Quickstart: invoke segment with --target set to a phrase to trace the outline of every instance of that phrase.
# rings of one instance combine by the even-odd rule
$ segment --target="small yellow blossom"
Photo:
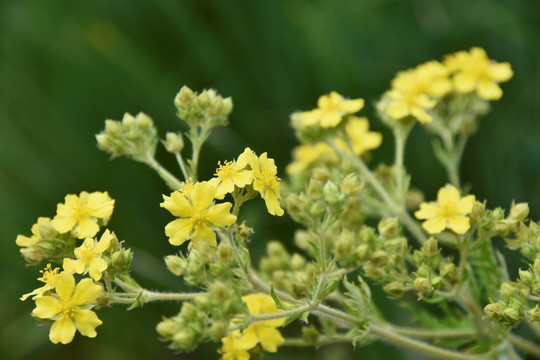
[[[50,218],[46,217],[39,217],[37,223],[32,226],[31,229],[32,234],[30,237],[22,235],[18,235],[16,239],[16,244],[21,247],[28,247],[35,246],[39,241],[42,237],[40,233],[40,226],[43,224],[50,223]]]
[[[72,194],[66,195],[64,204],[58,204],[57,209],[57,214],[51,222],[54,229],[60,233],[65,233],[72,230],[77,238],[81,239],[94,237],[99,230],[98,220],[101,219],[105,224],[112,214],[115,200],[111,199],[107,192],[96,192],[90,193],[83,191],[79,196]]]
[[[475,199],[474,195],[469,195],[461,197],[458,189],[449,184],[439,190],[437,196],[437,203],[422,203],[419,210],[414,213],[417,219],[425,220],[422,225],[425,230],[431,234],[437,234],[448,228],[458,234],[463,234],[469,230],[470,226],[468,214],[471,212]]]
[[[252,344],[247,344],[243,341],[240,330],[236,330],[229,333],[226,337],[222,338],[222,347],[217,351],[222,354],[221,360],[250,360],[250,355],[248,351],[252,347],[246,347]]]
[[[212,227],[222,227],[232,225],[236,220],[236,216],[229,213],[233,204],[227,202],[219,204],[215,204],[216,188],[207,182],[198,182],[194,184],[193,189],[189,195],[181,191],[176,191],[172,193],[170,197],[163,195],[164,201],[159,205],[166,209],[179,219],[170,222],[165,228],[165,232],[168,237],[171,244],[177,246],[183,244],[186,240],[191,239],[195,248],[198,247],[199,241],[203,241],[211,245],[217,245],[216,235]]]
[[[317,142],[315,143],[310,143],[302,144],[294,148],[293,153],[293,157],[294,161],[288,165],[285,170],[289,174],[299,173],[309,169],[319,164],[334,165],[340,160],[332,148],[327,144],[323,142]]]
[[[35,299],[43,295],[46,291],[50,290],[54,287],[52,282],[54,278],[59,272],[60,268],[52,269],[50,262],[43,270],[39,270],[42,275],[38,280],[46,284],[39,288],[38,288],[31,292],[23,295],[19,300],[25,301],[28,297],[33,296],[32,299],[36,300]]]
[[[251,348],[255,347],[257,343],[260,343],[263,349],[268,352],[276,352],[278,347],[284,343],[284,339],[277,328],[283,325],[285,321],[285,318],[279,318],[275,319],[255,322],[243,330],[241,340],[244,346]],[[261,314],[265,314],[278,313],[282,311],[276,307],[275,303],[271,296],[261,293],[256,293],[243,296],[242,299],[247,306],[250,313],[254,315]]]
[[[253,172],[248,169],[246,169],[249,164],[248,158],[251,151],[248,147],[238,158],[235,162],[225,161],[224,164],[219,163],[219,168],[216,170],[215,177],[209,181],[212,185],[216,187],[216,199],[223,199],[226,194],[234,191],[235,187],[243,188],[253,182]]]
[[[310,111],[302,112],[298,114],[298,120],[302,127],[308,127],[317,124],[324,128],[332,128],[337,126],[341,122],[343,117],[348,114],[353,114],[361,110],[364,106],[364,100],[360,98],[356,99],[346,99],[341,95],[334,91],[333,90],[330,94],[319,97],[318,102],[318,108]]]
[[[457,92],[464,93],[476,92],[478,96],[486,100],[497,100],[502,96],[503,92],[498,83],[507,81],[513,76],[513,72],[509,63],[498,63],[488,58],[484,49],[477,47],[472,47],[469,52],[463,51],[447,56],[444,63],[453,71],[455,71],[454,78],[454,86]]]
[[[254,177],[253,186],[254,190],[259,192],[261,196],[265,201],[268,212],[273,215],[281,216],[284,214],[284,210],[280,207],[279,200],[280,194],[279,183],[281,179],[276,176],[277,172],[277,168],[273,159],[267,157],[267,153],[263,153],[259,158],[248,148],[251,153],[248,157],[248,160],[253,171]]]
[[[75,286],[75,280],[72,274],[66,272],[62,272],[54,277],[51,282],[57,294],[53,295],[47,295],[36,298],[36,307],[31,314],[37,318],[55,320],[50,330],[49,337],[52,342],[66,344],[72,341],[77,330],[83,335],[92,338],[97,335],[95,328],[103,323],[91,309],[102,292],[102,287],[88,278],[83,279]]]
[[[345,130],[348,138],[352,147],[353,152],[357,155],[362,155],[365,151],[377,148],[382,144],[382,137],[381,133],[369,131],[369,123],[367,118],[363,117],[354,117],[348,120]]]
[[[107,229],[100,238],[99,242],[94,239],[86,238],[81,246],[75,249],[74,253],[77,259],[64,258],[63,267],[66,272],[82,274],[88,272],[91,278],[96,281],[100,280],[103,272],[107,269],[107,262],[100,255],[109,248],[112,239],[115,236]]]

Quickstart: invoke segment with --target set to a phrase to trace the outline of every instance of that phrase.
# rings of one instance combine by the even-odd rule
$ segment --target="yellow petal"
[[[75,280],[72,274],[64,271],[55,276],[52,282],[58,296],[64,301],[69,301],[72,295],[75,288]]]
[[[20,246],[21,247],[29,247],[34,245],[38,242],[37,238],[33,238],[22,235],[18,235],[16,239],[16,245]]]
[[[236,220],[236,216],[229,213],[232,206],[232,204],[228,202],[224,203],[214,205],[211,209],[206,212],[205,216],[205,220],[217,226],[228,226],[233,224]]]
[[[446,217],[442,216],[440,216],[435,218],[427,220],[422,223],[422,226],[428,233],[433,234],[437,234],[441,232],[446,229]]]
[[[39,318],[44,319],[48,319],[53,317],[60,313],[62,309],[62,305],[60,303],[58,299],[52,296],[42,296],[35,299],[36,307],[32,312],[32,315]]]
[[[471,212],[475,201],[475,196],[473,195],[467,195],[459,200],[454,208],[454,212],[457,214],[465,215]]]
[[[102,274],[107,268],[107,262],[103,259],[99,257],[95,257],[91,258],[88,265],[89,273],[90,277],[94,280],[97,281],[101,279],[102,275]]]
[[[62,315],[59,319],[55,321],[50,330],[49,337],[51,342],[56,344],[59,343],[66,344],[70,343],[73,339],[75,334],[76,328],[71,317],[67,315]]]
[[[320,123],[321,127],[325,128],[329,128],[337,126],[341,121],[342,120],[342,116],[339,112],[335,111],[330,111],[332,112],[326,112],[321,116]]]
[[[192,239],[194,243],[195,248],[199,241],[203,241],[211,245],[217,245],[216,236],[215,232],[209,227],[205,224],[204,223],[200,223],[195,227],[194,232]]]
[[[63,265],[63,269],[67,272],[72,273],[76,273],[81,274],[85,272],[87,264],[85,260],[79,259],[75,260],[68,258],[64,258]]]
[[[419,210],[414,213],[415,217],[418,219],[427,219],[434,218],[440,215],[440,209],[436,206],[430,203],[422,203]]]
[[[111,240],[113,239],[113,235],[111,233],[107,228],[101,237],[98,243],[95,245],[93,253],[96,254],[100,254],[107,250],[109,248]]]
[[[463,234],[469,230],[470,226],[469,219],[468,217],[452,215],[451,214],[448,218],[449,222],[449,228],[458,234]]]
[[[79,220],[78,225],[75,231],[75,233],[76,237],[80,239],[87,238],[92,238],[96,235],[99,230],[99,225],[94,221],[88,217],[85,216],[80,219]]]
[[[269,327],[259,327],[258,332],[259,338],[261,345],[265,351],[270,352],[277,352],[277,347],[283,344],[285,341],[282,335],[277,329]]]
[[[194,207],[197,207],[201,209],[205,209],[209,207],[215,199],[216,189],[212,185],[207,182],[199,182],[194,185],[193,191],[191,195],[191,201]]]
[[[173,245],[178,246],[184,243],[190,236],[193,229],[193,222],[190,220],[183,219],[179,219],[173,221],[166,225],[165,229],[165,233],[169,238],[169,242]]]
[[[171,197],[163,196],[164,200],[160,205],[162,207],[166,209],[173,215],[177,217],[183,218],[187,218],[193,216],[193,210],[189,202],[182,192],[178,192],[180,191],[176,191],[171,194]]]
[[[52,220],[51,221],[51,225],[54,229],[55,230],[60,233],[65,233],[73,229],[77,223],[77,218],[72,216],[68,217],[56,217]]]
[[[458,189],[452,185],[449,184],[444,187],[438,190],[437,199],[440,208],[441,206],[448,203],[456,204],[460,199],[460,193]]]
[[[457,73],[454,77],[454,86],[457,92],[464,93],[468,93],[474,91],[478,81],[478,78],[470,74],[461,72]]]
[[[246,171],[236,172],[233,175],[233,179],[234,183],[237,187],[242,188],[251,183],[252,183],[253,179],[253,173],[254,172],[245,170]]]
[[[389,104],[385,112],[389,116],[395,119],[400,119],[409,115],[410,113],[410,105],[405,102],[399,101],[397,102],[393,102]]]
[[[364,99],[358,98],[360,99],[355,99],[343,101],[339,106],[340,110],[344,111],[350,114],[355,113],[361,110],[364,106]]]
[[[513,76],[513,72],[509,63],[505,62],[506,63],[499,63],[491,64],[488,69],[487,71],[490,78],[498,82],[503,82],[507,81]]]
[[[494,81],[488,80],[483,80],[478,83],[477,92],[480,97],[487,100],[497,100],[501,98],[503,93],[501,88]]]
[[[77,309],[77,311],[74,311],[74,317],[75,323],[78,330],[82,335],[92,338],[96,336],[97,334],[95,330],[96,327],[102,324],[102,322],[93,311],[89,310],[85,310]]]
[[[107,218],[111,216],[113,211],[114,207],[115,200],[110,198],[107,192],[93,192],[88,195],[87,200],[86,208],[87,214],[93,217],[100,218]]]
[[[264,197],[266,208],[267,206],[267,211],[272,215],[278,216],[282,216],[284,214],[284,210],[280,207],[280,204],[277,197],[276,196],[273,191],[267,191],[265,197]]]
[[[258,343],[258,339],[257,334],[253,330],[253,326],[250,326],[244,330],[241,337],[237,340],[238,346],[240,349],[244,349],[246,350],[254,348],[257,344]]]
[[[74,294],[72,299],[73,305],[84,305],[89,304],[97,300],[103,291],[101,285],[94,283],[90,278],[84,278],[79,282],[75,288]]]

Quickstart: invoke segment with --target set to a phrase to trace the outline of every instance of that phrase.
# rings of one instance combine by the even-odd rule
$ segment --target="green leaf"
[[[287,310],[294,309],[294,307],[283,304],[281,300],[278,297],[274,290],[273,286],[272,287],[271,285],[270,294],[275,302],[277,307],[278,308],[282,310]]]

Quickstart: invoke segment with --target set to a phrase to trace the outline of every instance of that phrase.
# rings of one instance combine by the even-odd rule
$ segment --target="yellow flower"
[[[88,272],[91,278],[97,281],[101,279],[102,274],[107,268],[107,262],[100,255],[109,248],[111,240],[113,239],[114,235],[107,229],[100,238],[99,242],[94,239],[86,238],[81,246],[75,249],[74,253],[77,259],[64,258],[63,267],[66,272],[82,274]]]
[[[173,245],[179,246],[189,239],[191,239],[195,248],[198,247],[199,241],[203,241],[211,245],[217,245],[216,235],[212,227],[222,227],[232,225],[236,220],[236,216],[229,213],[232,205],[228,202],[219,204],[214,203],[216,192],[216,188],[207,182],[196,182],[189,196],[181,191],[173,192],[170,197],[164,196],[164,201],[159,205],[166,209],[179,219],[170,222],[165,228],[165,233],[169,238],[169,242]]]
[[[348,120],[345,130],[347,135],[349,139],[352,146],[353,152],[357,155],[362,155],[365,151],[370,150],[377,148],[381,145],[382,141],[382,137],[381,133],[368,131],[369,129],[369,123],[367,118],[363,117],[354,117]]]
[[[105,224],[112,214],[114,206],[114,200],[110,198],[107,192],[97,192],[89,193],[82,191],[79,196],[72,194],[66,195],[64,204],[58,204],[57,209],[57,214],[51,222],[54,229],[60,233],[65,233],[72,230],[77,238],[81,239],[94,237],[99,230],[98,220],[101,219]]]
[[[44,224],[50,223],[50,218],[44,217],[39,217],[37,223],[32,226],[31,229],[32,235],[29,237],[22,235],[18,235],[16,239],[16,244],[21,247],[31,247],[37,244],[41,240],[40,227],[43,223]]]
[[[285,321],[285,317],[276,319],[260,321],[253,323],[243,330],[241,341],[242,345],[249,348],[254,348],[259,342],[263,349],[268,352],[276,352],[278,347],[284,343],[284,339],[281,334],[276,328],[282,326]],[[243,296],[242,299],[246,304],[250,313],[254,315],[261,314],[265,314],[278,313],[282,311],[276,307],[275,303],[271,296],[261,293],[256,293]]]
[[[289,175],[307,170],[319,164],[323,164],[332,165],[337,163],[339,159],[333,149],[327,144],[323,142],[312,143],[302,144],[294,148],[293,153],[293,157],[294,161],[288,165],[285,170]]]
[[[424,221],[422,225],[425,230],[431,234],[436,234],[441,232],[448,228],[458,234],[463,234],[469,230],[470,226],[468,214],[471,212],[475,199],[474,195],[469,195],[461,197],[458,189],[451,185],[447,185],[438,191],[437,198],[437,203],[422,203],[419,210],[415,212],[415,217]]]
[[[364,105],[364,100],[360,98],[348,100],[333,90],[330,94],[319,97],[318,102],[318,108],[310,111],[302,112],[298,114],[298,121],[300,122],[300,126],[305,127],[311,126],[318,124],[324,128],[331,128],[337,126],[345,115],[355,113],[361,110]]]
[[[263,153],[259,158],[248,148],[251,153],[248,157],[248,160],[253,171],[254,177],[253,186],[254,190],[259,192],[261,196],[265,201],[267,209],[270,214],[280,216],[284,214],[284,210],[280,207],[279,200],[280,194],[279,183],[281,179],[276,176],[277,170],[274,160],[267,157],[267,153]]]
[[[46,284],[39,288],[38,288],[31,292],[23,295],[20,299],[22,301],[26,300],[28,297],[33,295],[32,299],[35,299],[43,295],[46,291],[50,290],[54,287],[52,282],[55,277],[59,272],[60,268],[53,269],[50,263],[42,270],[39,271],[43,276],[37,279]]]
[[[222,354],[222,360],[250,360],[250,355],[248,351],[251,347],[246,347],[246,343],[242,339],[241,332],[238,330],[236,330],[231,332],[225,337],[221,339],[222,343],[222,347],[217,351]]]
[[[474,47],[468,52],[463,51],[447,56],[444,63],[455,72],[453,80],[456,91],[463,93],[469,93],[475,91],[482,98],[486,100],[498,100],[503,94],[502,90],[497,83],[508,81],[513,76],[513,72],[509,63],[498,63],[488,58],[484,49],[478,47]]]
[[[36,298],[36,306],[31,315],[41,319],[48,319],[55,320],[50,330],[49,337],[52,342],[66,344],[72,341],[77,329],[83,335],[92,338],[97,335],[95,328],[103,323],[91,309],[102,292],[102,287],[88,278],[83,279],[75,287],[75,280],[72,274],[66,272],[62,272],[53,278],[52,283],[57,293],[53,296],[47,295]]]
[[[216,187],[216,199],[223,199],[226,194],[234,191],[235,187],[242,188],[253,182],[253,172],[247,169],[249,153],[251,151],[248,147],[238,158],[235,162],[225,161],[224,164],[218,163],[219,167],[216,171],[215,177],[208,182]]]

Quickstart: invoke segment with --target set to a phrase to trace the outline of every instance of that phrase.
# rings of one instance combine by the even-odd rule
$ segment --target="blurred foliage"
[[[174,251],[167,241],[162,228],[171,219],[158,205],[167,186],[149,169],[124,159],[108,161],[107,156],[96,149],[94,135],[102,129],[105,118],[121,119],[123,113],[144,111],[154,119],[162,136],[181,127],[174,114],[173,97],[184,83],[194,89],[215,88],[225,96],[232,96],[235,104],[230,127],[215,131],[202,155],[208,177],[219,160],[230,159],[248,145],[258,153],[269,151],[283,174],[294,140],[288,117],[292,111],[312,109],[319,95],[334,90],[351,97],[364,97],[369,105],[363,113],[374,118],[370,104],[386,90],[395,72],[470,46],[483,46],[492,59],[511,62],[516,76],[503,86],[504,96],[493,108],[467,147],[461,174],[479,199],[488,198],[488,207],[509,207],[511,200],[530,201],[532,218],[540,218],[540,124],[540,41],[540,2],[533,0],[455,0],[231,1],[220,0],[90,1],[3,0],[0,6],[0,214],[2,219],[0,269],[4,275],[0,297],[0,357],[4,359],[55,359],[64,358],[93,359],[174,358],[174,354],[158,341],[154,327],[163,315],[173,315],[179,308],[174,304],[154,304],[127,314],[122,308],[101,310],[99,316],[104,321],[95,340],[78,336],[70,346],[54,346],[47,341],[48,327],[36,327],[31,315],[32,301],[20,302],[18,296],[36,287],[37,268],[24,268],[15,243],[16,234],[30,234],[30,227],[39,216],[54,216],[55,205],[71,192],[106,190],[118,201],[110,226],[135,249],[135,274],[145,286],[157,289],[182,287],[166,270],[161,257]],[[422,129],[416,126],[407,149],[407,165],[413,176],[413,185],[425,190],[430,199],[445,180],[444,173],[432,155]],[[370,345],[352,352],[349,346],[311,350],[285,349],[267,359],[350,358],[419,357],[384,345]],[[290,239],[293,226],[288,218],[261,217],[263,208],[256,208],[249,220],[256,230],[254,248],[273,238]],[[217,358],[214,345],[182,358]],[[377,161],[387,161],[394,148],[390,144],[374,154]],[[172,168],[173,160],[163,151],[157,156]],[[385,132],[380,123],[374,121],[373,128]]]

